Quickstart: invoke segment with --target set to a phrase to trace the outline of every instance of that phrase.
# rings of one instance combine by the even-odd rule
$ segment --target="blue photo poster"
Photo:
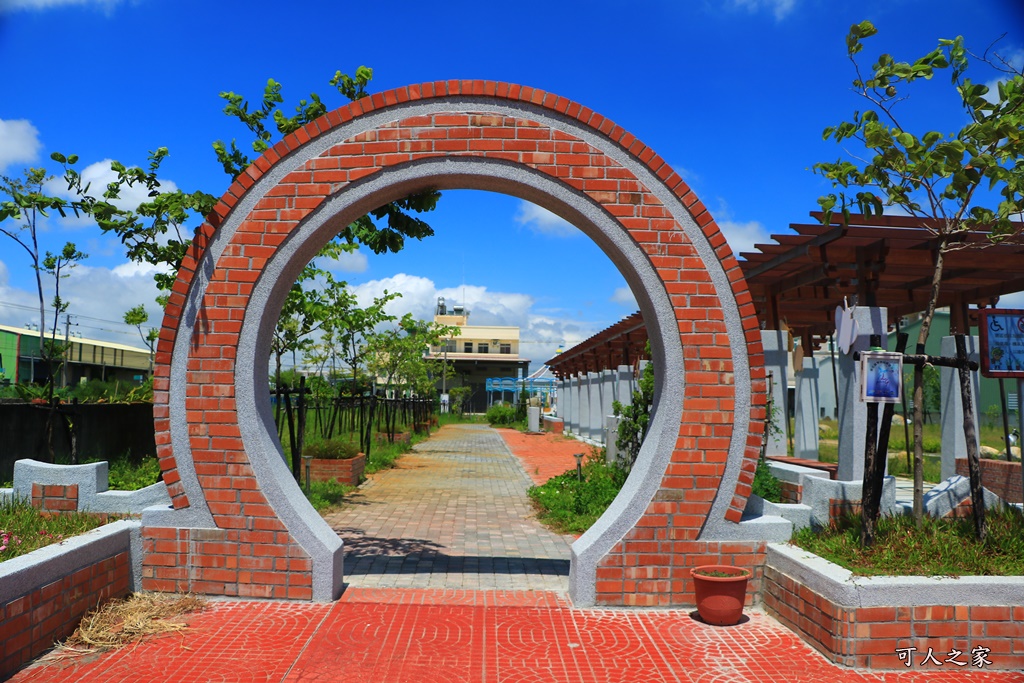
[[[861,353],[861,399],[868,402],[889,403],[896,403],[901,400],[902,384],[902,354],[891,352],[873,352]]]
[[[983,376],[999,378],[1024,378],[1024,311],[1005,309],[984,309],[979,312],[979,320],[981,355],[981,371]]]

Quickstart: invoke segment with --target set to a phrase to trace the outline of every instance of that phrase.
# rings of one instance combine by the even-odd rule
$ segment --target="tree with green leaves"
[[[70,164],[64,164],[70,190],[80,198],[80,205],[95,219],[102,230],[117,235],[124,245],[131,260],[159,267],[154,277],[160,292],[169,291],[198,224],[217,204],[217,197],[203,191],[164,191],[158,178],[161,165],[170,154],[165,146],[149,153],[147,168],[133,167],[114,160],[110,166],[118,178],[106,186],[100,196],[94,196]],[[401,251],[407,238],[420,239],[433,235],[432,227],[416,215],[435,209],[440,192],[431,190],[385,204],[343,228],[320,255],[331,257],[364,245],[377,254]],[[280,107],[284,102],[281,84],[269,78],[258,107],[252,110],[249,101],[234,92],[222,92],[219,96],[227,102],[223,110],[226,116],[242,123],[252,137],[249,145],[254,153],[262,154],[280,139],[328,112],[328,105],[315,93],[299,101],[294,114],[288,117]],[[218,139],[213,145],[216,158],[232,181],[242,174],[252,161],[233,138],[229,145]],[[343,97],[353,101],[369,96],[366,87],[372,77],[372,69],[360,66],[355,77],[337,71],[329,83]],[[135,208],[121,208],[116,205],[125,188],[143,187],[150,199]],[[162,295],[159,301],[163,306],[167,299]],[[196,227],[186,227],[195,219]]]
[[[1019,236],[1020,224],[1015,222],[1024,211],[1024,76],[1021,69],[991,49],[980,55],[969,52],[962,36],[939,40],[936,48],[913,62],[903,62],[883,53],[867,71],[858,60],[866,39],[878,33],[868,21],[852,26],[846,40],[847,52],[855,70],[854,92],[867,103],[866,110],[854,112],[853,119],[825,129],[823,137],[844,145],[857,142],[865,154],[813,166],[841,192],[818,198],[827,224],[837,209],[847,216],[852,208],[869,215],[894,210],[921,219],[921,225],[932,231],[936,237],[935,265],[928,304],[923,314],[918,340],[918,353],[923,353],[940,293],[945,255],[952,249],[964,248],[963,234],[969,230],[987,233],[993,243]],[[911,94],[941,73],[949,74],[949,104],[963,113],[966,123],[959,130],[947,133],[937,130],[914,130],[905,122]],[[914,377],[914,514],[919,523],[922,517],[923,469],[922,436],[923,378],[919,367]],[[984,507],[974,499],[977,534],[984,538]],[[980,482],[975,488],[972,475],[972,499],[980,495]],[[969,449],[977,449],[973,439],[967,438]],[[971,80],[982,69],[981,80]]]
[[[39,310],[39,349],[47,374],[46,382],[48,403],[53,399],[57,360],[63,353],[63,346],[56,338],[59,315],[67,311],[68,304],[60,295],[60,283],[75,265],[87,256],[68,241],[58,253],[42,252],[38,240],[41,223],[54,210],[64,218],[69,210],[78,215],[83,209],[82,205],[47,193],[46,186],[53,179],[44,168],[31,168],[25,171],[23,179],[0,176],[0,197],[5,198],[0,204],[0,232],[15,242],[28,256],[35,278]],[[49,340],[47,339],[46,300],[44,278],[48,274],[53,280],[54,296],[51,302],[54,317]],[[55,153],[53,159],[67,168],[77,162],[77,156],[68,157]]]
[[[616,449],[624,460],[624,467],[631,468],[637,457],[648,430],[651,410],[653,406],[655,378],[654,362],[647,360],[640,372],[636,390],[632,392],[630,403],[625,405],[616,400],[612,402],[613,415],[619,418],[616,441]],[[645,347],[645,355],[649,358],[651,353],[649,341]]]
[[[377,332],[368,339],[368,370],[383,380],[384,386],[396,389],[400,393],[410,393],[422,397],[435,394],[435,378],[440,367],[426,357],[430,347],[440,344],[443,338],[458,333],[459,327],[417,320],[410,313],[406,313],[396,327]]]

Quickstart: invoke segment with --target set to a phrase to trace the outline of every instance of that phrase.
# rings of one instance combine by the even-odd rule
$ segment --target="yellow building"
[[[513,378],[529,376],[529,359],[520,357],[520,328],[513,326],[469,326],[469,311],[459,305],[448,306],[443,298],[439,298],[433,321],[442,325],[459,327],[459,333],[446,340],[443,344],[431,347],[428,358],[446,360],[452,367],[451,375],[446,374],[438,383],[438,389],[442,393],[455,386],[469,386],[474,390],[467,402],[467,409],[471,412],[482,412],[486,410],[487,400],[485,388],[487,378],[509,377]]]

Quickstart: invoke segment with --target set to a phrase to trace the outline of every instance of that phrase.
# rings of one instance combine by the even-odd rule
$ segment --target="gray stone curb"
[[[959,577],[889,576],[858,577],[846,569],[790,544],[769,543],[765,565],[791,578],[840,607],[851,609],[866,607],[907,607],[942,604],[956,606],[1015,606],[1024,604],[1024,577],[963,576]]]
[[[85,567],[123,552],[128,552],[131,566],[131,582],[129,588],[133,592],[140,589],[142,566],[141,539],[141,523],[135,520],[121,520],[98,528],[86,533],[36,550],[32,552],[0,563],[0,604],[4,604],[63,578]]]

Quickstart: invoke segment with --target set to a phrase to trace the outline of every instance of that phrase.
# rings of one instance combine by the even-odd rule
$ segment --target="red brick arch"
[[[608,514],[573,547],[573,597],[581,604],[692,604],[689,569],[700,556],[712,555],[727,563],[759,565],[765,545],[737,530],[752,480],[764,413],[764,376],[757,320],[740,269],[711,215],[683,181],[652,150],[611,121],[574,102],[535,89],[487,81],[449,81],[407,87],[377,94],[332,112],[292,134],[266,152],[231,186],[199,232],[180,270],[165,315],[156,359],[155,412],[159,456],[173,509],[147,512],[143,520],[144,555],[143,588],[212,594],[329,600],[342,588],[341,544],[307,505],[281,461],[278,444],[267,424],[269,404],[264,391],[270,332],[286,292],[301,266],[347,221],[396,197],[429,187],[490,189],[526,198],[562,214],[594,238],[625,275],[642,307],[660,372],[653,428],[625,490]]]

